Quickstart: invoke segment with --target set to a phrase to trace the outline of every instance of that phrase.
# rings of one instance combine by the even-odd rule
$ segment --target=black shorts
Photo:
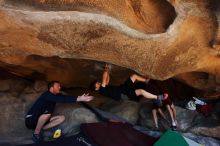
[[[158,109],[159,108],[166,107],[166,105],[170,105],[170,107],[173,103],[171,99],[169,97],[168,99],[159,101],[160,100],[153,100],[153,108]]]
[[[28,117],[26,116],[25,120],[25,124],[28,129],[35,129],[37,125],[38,119],[39,117],[32,116]],[[44,125],[48,124],[50,122],[49,118],[48,120]],[[46,112],[45,112],[45,114],[51,114]]]
[[[128,79],[123,83],[125,84],[122,84],[122,93],[126,95],[131,99],[136,99],[137,97],[136,93],[135,92],[136,88],[135,90],[135,85],[130,78]]]
[[[25,120],[25,124],[28,129],[35,129],[38,121],[38,118],[33,116],[29,117],[26,117]]]
[[[161,101],[159,100],[153,100],[153,109],[157,109],[162,108],[163,105]]]

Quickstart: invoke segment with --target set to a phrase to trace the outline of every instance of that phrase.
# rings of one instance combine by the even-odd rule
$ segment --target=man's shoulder
[[[50,94],[50,92],[48,91],[43,92],[41,95],[48,94]]]
[[[46,91],[44,92],[39,96],[42,98],[46,97],[52,94],[48,91]]]

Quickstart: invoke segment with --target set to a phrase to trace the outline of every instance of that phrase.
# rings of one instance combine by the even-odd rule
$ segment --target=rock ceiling
[[[87,80],[86,75],[90,79],[96,65],[95,61],[109,62],[117,66],[124,67],[144,75],[147,75],[154,79],[161,80],[172,78],[179,80],[199,89],[205,89],[220,92],[220,32],[219,28],[220,16],[220,2],[216,0],[116,0],[21,0],[0,0],[0,67],[11,72],[24,76],[41,76],[48,80],[59,78],[68,85],[77,80]],[[82,61],[78,61],[73,59],[87,59]],[[115,67],[120,73],[121,68]]]

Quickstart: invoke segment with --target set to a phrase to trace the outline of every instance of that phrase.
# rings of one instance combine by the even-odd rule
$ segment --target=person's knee
[[[144,95],[144,91],[145,93],[146,91],[142,89],[136,89],[135,92],[137,96],[143,95],[142,96]]]
[[[51,114],[44,114],[40,116],[40,119],[44,120],[48,120],[51,116]]]
[[[138,89],[140,90],[140,94],[143,95],[145,94],[143,93],[147,92],[143,89]]]
[[[152,113],[155,113],[156,111],[156,109],[152,109]]]
[[[63,115],[61,115],[59,119],[61,123],[65,121],[65,116]]]
[[[170,109],[170,105],[168,104],[166,104],[166,108],[169,109]]]

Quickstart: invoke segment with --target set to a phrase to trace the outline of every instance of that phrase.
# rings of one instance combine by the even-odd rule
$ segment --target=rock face
[[[90,64],[90,60],[102,61],[107,62],[130,69],[142,74],[147,75],[154,79],[163,80],[170,78],[174,78],[186,83],[198,89],[220,91],[220,60],[219,62],[220,38],[219,24],[220,16],[220,2],[216,0],[209,1],[205,0],[196,1],[188,0],[160,0],[156,1],[148,0],[145,1],[141,0],[115,0],[111,1],[105,0],[58,0],[54,1],[50,0],[1,0],[0,3],[0,66],[2,69],[24,77],[33,78],[39,78],[49,80],[60,78],[62,82],[69,86],[76,81],[89,81],[83,77],[93,73],[94,63]],[[82,63],[80,67],[74,59],[87,59],[86,64]],[[71,75],[78,76],[76,79]],[[93,80],[90,75],[89,80]]]
[[[6,80],[4,83],[8,90],[0,91],[0,102],[2,103],[0,107],[0,138],[0,145],[6,146],[18,144],[32,143],[31,137],[33,130],[26,129],[24,122],[24,117],[33,102],[39,97],[41,93],[45,91],[45,82],[41,81],[37,81],[33,83],[22,79],[18,80]],[[154,126],[151,109],[152,102],[146,99],[139,102],[136,102],[128,100],[115,101],[109,98],[94,94],[95,93],[89,92],[96,97],[94,100],[88,103],[94,107],[95,107],[103,112],[100,112],[106,116],[116,120],[121,119],[134,125],[143,131],[153,133],[149,130]],[[211,146],[215,144],[219,146],[220,142],[219,140],[220,136],[219,129],[220,117],[213,118],[212,116],[206,117],[195,111],[190,111],[176,105],[178,126],[179,132],[186,133],[186,136],[204,145]],[[65,116],[65,122],[57,127],[62,129],[63,135],[68,136],[75,134],[79,131],[79,127],[81,123],[90,123],[100,121],[91,111],[76,103],[74,104],[57,103],[54,114],[61,114]],[[82,89],[69,89],[69,94],[77,96],[88,91],[88,89]],[[43,135],[45,140],[51,140],[54,130],[55,129],[49,129],[44,131]],[[159,120],[160,126],[163,126],[161,130],[164,131],[170,128],[170,123],[166,123],[160,119]],[[12,82],[16,85],[21,85],[20,90],[10,91],[13,89]],[[165,109],[166,118],[170,120],[168,113]],[[152,134],[158,137],[158,132]],[[4,82],[0,79],[0,83]],[[219,110],[218,113],[213,113],[219,115]],[[40,84],[42,88],[39,88]]]
[[[205,93],[220,93],[220,0],[214,0],[110,0],[5,0],[0,0],[0,96],[0,112],[0,144],[30,143],[30,138],[32,131],[26,129],[24,125],[24,116],[27,110],[36,99],[46,88],[46,81],[58,80],[66,87],[87,87],[92,80],[101,78],[104,61],[111,64],[111,84],[120,84],[134,72],[148,76],[153,79],[166,81],[162,83],[157,82],[155,93],[162,92],[157,89],[162,86],[162,91],[167,91],[172,98],[184,99],[191,96],[194,90],[176,84],[177,80],[187,84]],[[213,117],[205,117],[199,113],[177,107],[177,116],[180,132],[188,132],[192,138],[194,134],[201,135],[194,138],[207,146],[206,140],[219,145],[219,141],[210,139],[219,138],[219,102]],[[113,113],[134,124],[149,128],[153,127],[150,104],[143,99],[139,102],[127,101],[116,102],[104,97],[93,94],[97,98],[91,104],[99,108]],[[65,134],[70,135],[76,133],[81,122],[94,122],[98,119],[89,111],[76,105],[65,105],[59,104],[56,113],[63,113],[66,117],[66,121],[61,126]],[[162,121],[163,130],[168,129],[170,125]],[[51,131],[45,131],[45,137],[51,137]],[[86,91],[74,91],[74,96]],[[211,136],[206,139],[200,136]]]

